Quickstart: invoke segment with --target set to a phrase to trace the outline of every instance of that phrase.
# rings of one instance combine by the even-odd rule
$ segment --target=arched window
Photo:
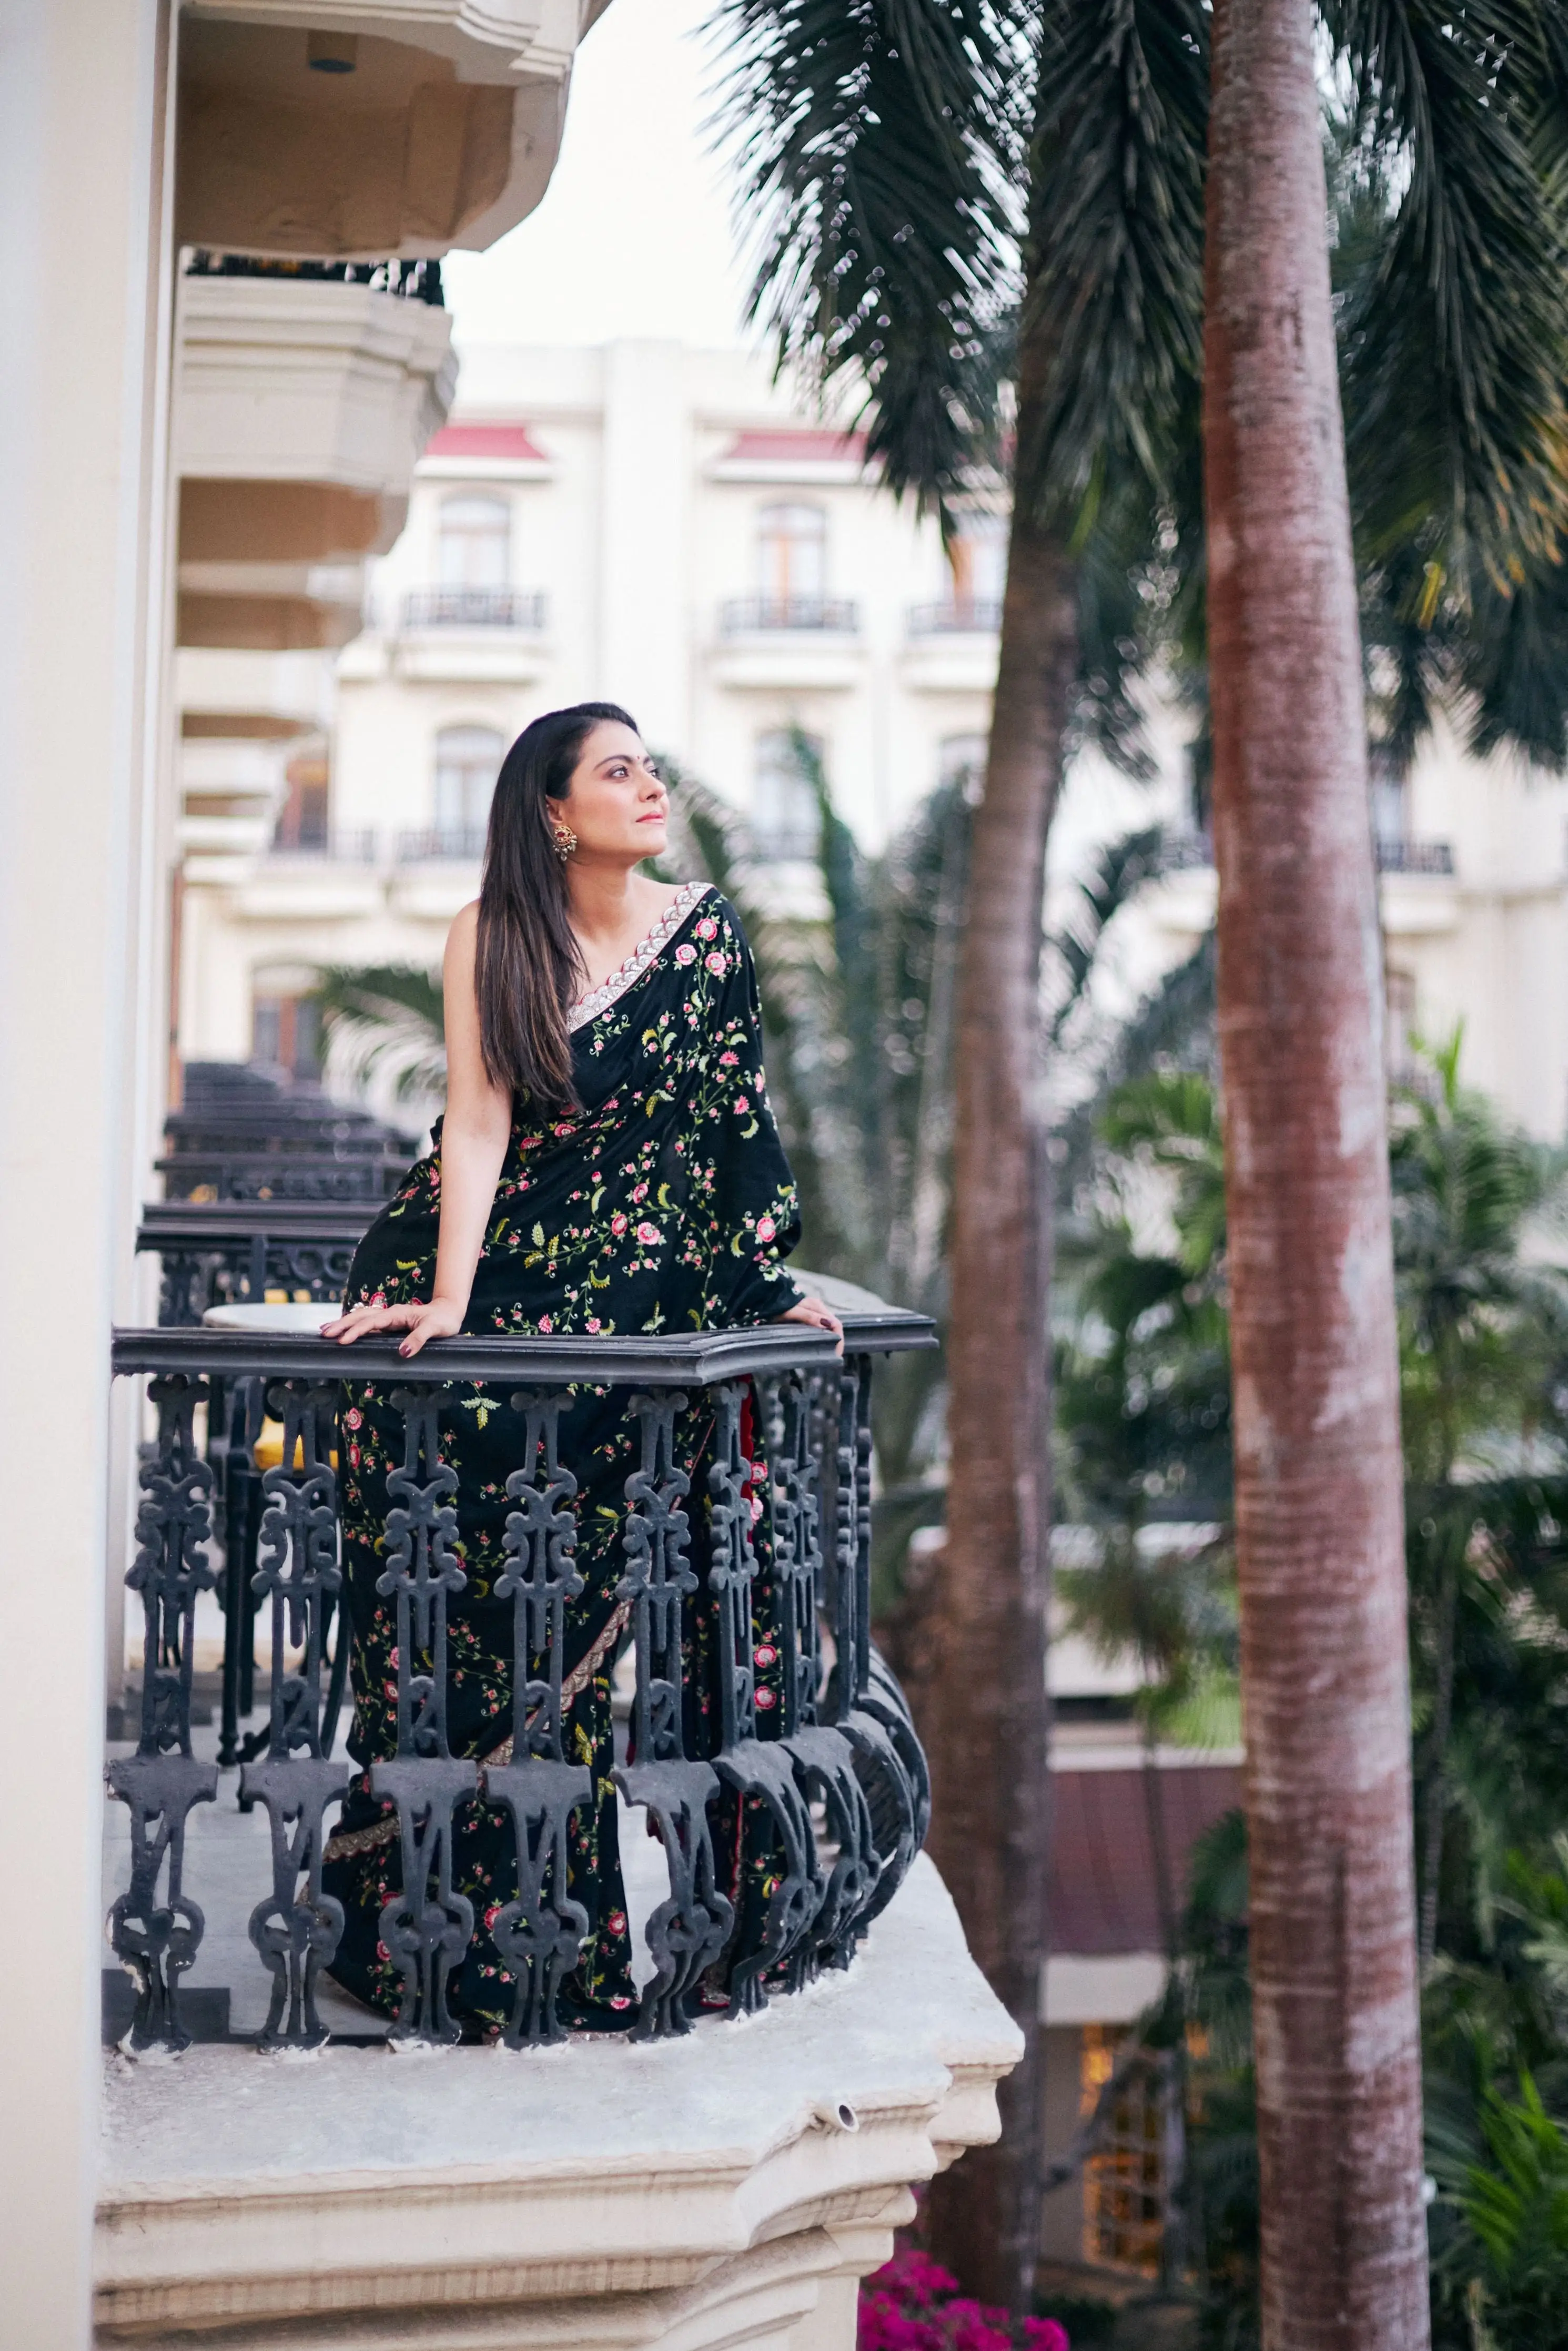
[[[1007,572],[1008,523],[1006,517],[971,510],[959,517],[957,532],[947,547],[955,611],[974,628],[985,630],[998,629]]]
[[[758,519],[759,593],[764,605],[784,608],[820,605],[826,595],[826,515],[822,508],[808,504],[780,503],[762,507]]]
[[[494,590],[507,587],[510,578],[511,507],[507,499],[491,494],[462,493],[447,496],[439,507],[437,560],[439,585],[448,589]]]
[[[499,731],[482,726],[466,725],[445,727],[437,735],[434,799],[435,828],[443,849],[447,854],[479,855],[490,802],[507,742]]]
[[[821,772],[826,749],[821,738],[787,727],[765,730],[757,739],[751,831],[758,853],[775,860],[807,860],[816,856],[821,834],[821,815],[814,770]]]

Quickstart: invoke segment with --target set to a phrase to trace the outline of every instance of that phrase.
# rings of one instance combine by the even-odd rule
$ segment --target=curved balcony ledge
[[[853,2283],[891,2251],[891,2230],[911,2215],[908,2188],[998,2134],[995,2085],[1019,2062],[1022,2040],[968,1956],[956,1912],[932,1863],[921,1856],[852,1965],[752,2018],[668,2043],[580,2040],[526,2059],[475,2048],[413,2065],[371,2050],[329,2048],[306,2074],[225,2045],[192,2049],[175,2068],[110,2067],[97,2246],[99,2339],[128,2342],[158,2328],[222,2326],[225,2351],[262,2351],[281,2319],[309,2322],[311,2351],[392,2345],[674,2344],[712,2350],[758,2335],[830,2351],[853,2345]]]
[[[534,209],[547,188],[559,151],[574,49],[601,9],[595,0],[335,0],[318,7],[286,0],[202,0],[182,39],[179,242],[270,256],[361,259],[435,257],[455,246],[482,251]],[[311,71],[308,40],[334,33],[345,37],[340,70]]]

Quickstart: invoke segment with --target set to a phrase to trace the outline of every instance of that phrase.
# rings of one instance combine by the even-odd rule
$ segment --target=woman
[[[452,1334],[677,1332],[790,1319],[839,1332],[835,1316],[795,1286],[781,1264],[799,1234],[793,1186],[763,1089],[758,1001],[751,957],[733,911],[707,884],[665,885],[637,870],[667,843],[668,796],[629,716],[613,705],[587,703],[536,719],[508,751],[492,801],[481,896],[455,920],[444,961],[449,1102],[434,1144],[365,1235],[350,1270],[345,1313],[324,1332],[348,1345],[368,1332],[403,1332],[402,1356]],[[564,1656],[565,1754],[592,1767],[596,1800],[574,1816],[570,1892],[589,1912],[589,1931],[559,2005],[564,2022],[591,2029],[624,2029],[635,2016],[616,1834],[609,1682],[623,1628],[620,1528],[633,1441],[621,1393],[582,1394],[561,1423],[561,1458],[579,1480],[577,1566],[586,1588],[570,1607]],[[459,1546],[467,1580],[449,1627],[449,1736],[454,1754],[494,1758],[511,1732],[512,1604],[493,1598],[520,1430],[517,1417],[494,1391],[455,1386],[442,1405],[442,1459],[458,1474]],[[341,1501],[356,1702],[349,1750],[363,1767],[395,1751],[395,1674],[392,1608],[376,1593],[390,1471],[401,1459],[399,1418],[371,1385],[347,1391]],[[370,1792],[368,1770],[355,1782],[328,1851],[326,1882],[347,1913],[333,1974],[371,2005],[395,2010],[402,1978],[377,1944],[380,1913],[398,1889],[395,1822]],[[453,2011],[476,2022],[506,2017],[509,1991],[484,1922],[516,1894],[511,1834],[502,1813],[476,1806],[458,1816],[455,1878],[481,1922],[448,1991]],[[682,1459],[696,1497],[712,1413],[700,1398],[679,1423]],[[698,1737],[707,1693],[701,1658],[693,1675]],[[692,1507],[694,1565],[702,1551],[700,1510]]]

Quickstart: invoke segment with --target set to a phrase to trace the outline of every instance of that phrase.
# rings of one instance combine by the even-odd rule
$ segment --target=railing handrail
[[[381,1203],[369,1197],[351,1200],[251,1199],[202,1201],[171,1200],[144,1202],[136,1240],[137,1250],[155,1249],[167,1245],[216,1246],[226,1240],[244,1241],[259,1235],[280,1238],[358,1238],[379,1211]]]
[[[548,606],[545,591],[500,587],[435,586],[411,590],[402,599],[401,625],[404,631],[426,628],[465,627],[511,629],[538,633],[546,627]]]
[[[1379,873],[1421,874],[1452,878],[1455,870],[1452,842],[1443,839],[1389,838],[1375,835],[1375,852]]]
[[[398,298],[418,300],[434,308],[444,308],[441,264],[437,257],[363,262],[293,259],[195,248],[186,256],[184,274],[191,277],[277,279],[358,286]]]
[[[810,1324],[768,1324],[671,1336],[462,1336],[431,1341],[418,1357],[403,1359],[396,1338],[359,1340],[351,1348],[306,1334],[196,1327],[117,1328],[112,1334],[111,1367],[116,1375],[179,1373],[222,1377],[394,1379],[401,1384],[522,1381],[622,1384],[645,1381],[656,1385],[710,1384],[755,1374],[826,1364],[836,1355],[833,1335]],[[936,1326],[930,1318],[891,1308],[883,1312],[843,1315],[845,1349],[850,1354],[902,1352],[936,1345]]]
[[[906,630],[911,636],[947,633],[997,633],[1001,627],[1001,600],[967,597],[911,605],[906,613]]]
[[[854,600],[815,596],[776,598],[754,596],[726,599],[720,607],[720,629],[723,635],[802,632],[855,634],[859,632],[859,611]]]

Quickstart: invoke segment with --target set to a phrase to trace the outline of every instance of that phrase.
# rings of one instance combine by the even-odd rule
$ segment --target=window
[[[443,730],[437,735],[434,800],[435,829],[447,852],[473,855],[480,853],[494,787],[506,747],[504,737],[495,729],[478,726],[455,726]]]
[[[977,626],[998,627],[1006,580],[1009,525],[1006,517],[973,511],[959,517],[957,535],[947,547],[955,606],[970,613]]]
[[[278,851],[319,854],[325,852],[329,840],[329,769],[327,758],[318,751],[299,755],[289,761],[286,769],[287,796],[278,815],[274,845]]]
[[[811,859],[817,852],[821,829],[821,814],[812,766],[820,772],[826,748],[820,738],[786,727],[763,732],[757,740],[752,828],[755,845],[760,854],[781,861]]]
[[[1165,2212],[1166,2089],[1165,2079],[1141,2070],[1124,2087],[1113,2105],[1099,2147],[1085,2166],[1083,2259],[1091,2264],[1118,2268],[1149,2277],[1157,2277]],[[1094,2111],[1103,2085],[1113,2074],[1124,2032],[1120,2028],[1093,2024],[1083,2027],[1081,2060],[1081,2112],[1086,2116]]]
[[[759,514],[759,593],[765,605],[820,603],[826,594],[826,517],[822,508],[806,504],[777,504],[764,507]]]
[[[1385,750],[1375,745],[1368,755],[1374,833],[1375,841],[1382,847],[1394,847],[1406,841],[1409,836],[1407,780],[1403,770]]]
[[[1409,1082],[1417,1073],[1415,1040],[1417,1032],[1417,998],[1415,976],[1391,967],[1385,971],[1385,1061],[1388,1076],[1396,1081]]]
[[[462,494],[446,497],[439,510],[437,550],[439,583],[446,589],[504,590],[510,578],[511,509],[507,500],[493,495]]]
[[[316,1081],[320,1071],[320,1023],[319,1005],[313,998],[298,992],[274,991],[262,980],[253,998],[252,1061],[283,1071],[298,1080]]]

